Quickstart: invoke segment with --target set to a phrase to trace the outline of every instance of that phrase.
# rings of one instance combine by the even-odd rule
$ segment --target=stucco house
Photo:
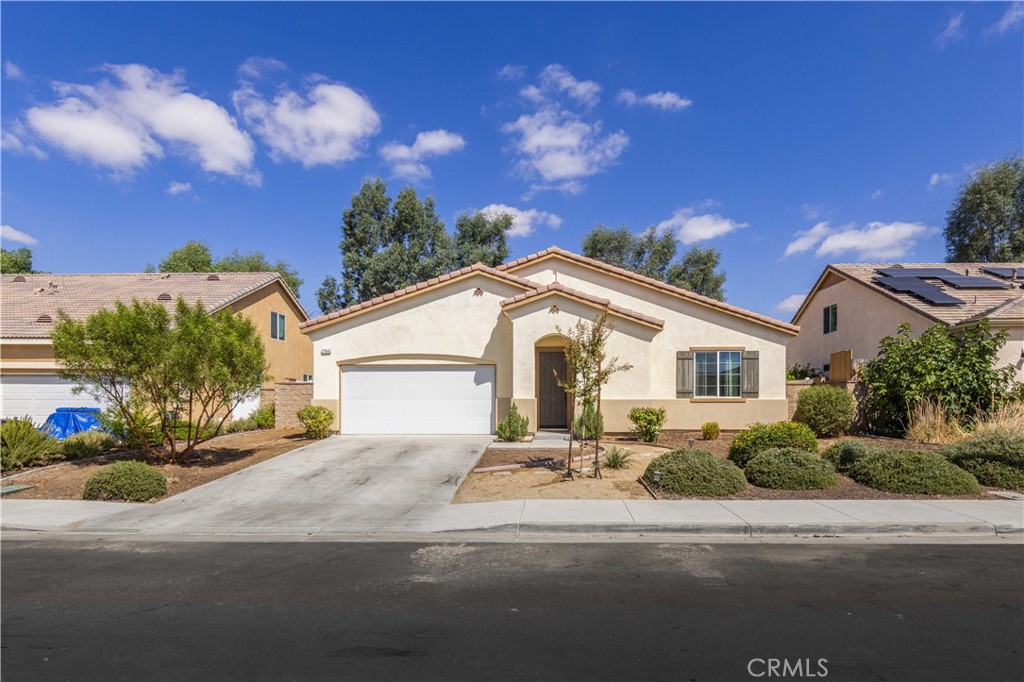
[[[936,324],[943,324],[955,331],[967,328],[984,319],[989,321],[993,330],[1006,329],[1010,335],[997,360],[999,366],[1014,365],[1017,369],[1017,381],[1024,380],[1024,263],[887,263],[883,264],[831,264],[825,268],[792,319],[800,328],[799,335],[788,344],[787,365],[802,364],[829,372],[832,354],[848,351],[854,363],[876,357],[879,341],[887,335],[894,335],[901,323],[909,324],[915,337]]]
[[[334,410],[340,433],[491,433],[513,403],[530,419],[531,429],[567,427],[567,397],[555,381],[555,373],[564,368],[563,337],[558,333],[607,310],[614,325],[607,351],[634,366],[630,371],[614,375],[602,393],[606,430],[629,431],[628,411],[635,406],[661,406],[668,411],[668,428],[695,428],[712,419],[726,429],[739,429],[752,422],[786,419],[785,371],[786,343],[799,332],[795,326],[727,304],[557,248],[553,247],[493,268],[479,264],[304,322],[301,330],[312,339],[314,351],[314,403]]]
[[[241,313],[251,319],[263,338],[270,373],[275,381],[312,380],[312,346],[308,337],[299,332],[299,325],[309,317],[278,273],[254,273],[43,274],[3,275],[0,279],[0,409],[4,418],[28,415],[40,424],[57,407],[96,407],[89,395],[73,393],[74,384],[58,377],[50,335],[60,310],[74,319],[83,319],[117,301],[129,302],[134,299],[161,303],[171,310],[180,296],[190,303],[202,302],[211,313],[225,309]],[[259,406],[258,398],[236,407],[235,418],[246,416]],[[273,382],[267,382],[262,399],[272,401]]]

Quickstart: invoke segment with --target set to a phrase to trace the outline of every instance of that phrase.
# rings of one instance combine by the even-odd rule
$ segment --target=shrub
[[[987,433],[977,434],[964,441],[944,448],[940,453],[956,465],[974,475],[981,484],[1006,489],[1024,490],[1024,431],[992,431]]]
[[[716,440],[720,437],[721,431],[718,423],[713,421],[705,423],[701,427],[702,438],[706,441]]]
[[[297,413],[298,418],[305,428],[305,432],[307,436],[315,439],[322,439],[328,437],[334,418],[334,413],[326,407],[310,405],[302,408]]]
[[[821,372],[810,365],[810,363],[803,365],[797,363],[787,370],[787,380],[802,380],[815,377],[820,376]]]
[[[574,431],[578,440],[596,440],[604,435],[604,427],[603,416],[597,410],[596,405],[592,402],[584,404],[581,413],[574,421]]]
[[[275,408],[273,404],[268,406],[258,408],[250,417],[253,421],[256,428],[262,430],[275,428],[276,421],[275,414]]]
[[[506,442],[516,442],[520,441],[528,434],[529,424],[529,419],[520,413],[515,403],[513,403],[506,418],[497,424],[496,429],[496,433],[499,439]]]
[[[843,440],[828,447],[822,454],[822,458],[830,463],[838,472],[845,473],[857,461],[865,456],[884,451],[882,447],[853,440]]]
[[[604,465],[610,469],[621,469],[625,467],[631,457],[630,451],[614,446],[606,452],[605,456]]]
[[[795,490],[817,489],[830,488],[836,484],[836,472],[831,463],[803,450],[792,448],[777,448],[763,451],[750,460],[745,470],[747,480],[754,485],[764,488]]]
[[[167,481],[163,474],[153,466],[137,461],[120,461],[101,467],[87,479],[83,493],[83,500],[122,500],[132,502],[145,502],[164,496],[167,491]]]
[[[93,430],[74,434],[65,439],[61,444],[62,452],[67,459],[73,460],[96,457],[115,446],[115,440],[111,435],[97,430]]]
[[[45,464],[62,458],[60,443],[47,433],[38,430],[28,416],[22,418],[8,419],[0,427],[0,469],[9,470]]]
[[[117,444],[130,449],[141,449],[141,442],[137,435],[129,427],[121,412],[115,408],[106,408],[99,414],[99,421],[103,429],[113,437]],[[142,400],[130,400],[132,406],[131,411],[137,420],[141,429],[150,443],[157,443],[161,442],[159,418],[152,409],[146,409],[142,404]]]
[[[664,408],[642,407],[633,407],[627,415],[634,427],[633,431],[640,441],[653,443],[657,441],[667,420],[667,413]]]
[[[730,447],[729,458],[739,466],[743,467],[757,454],[767,449],[789,447],[801,449],[813,453],[817,451],[817,440],[809,427],[801,423],[784,421],[768,424],[756,423],[737,435]]]
[[[661,477],[657,489],[681,495],[710,497],[727,495],[741,491],[746,487],[746,481],[741,470],[733,463],[700,449],[688,448],[669,452],[654,459],[645,470],[644,477],[648,484],[654,486],[653,471],[661,471]]]
[[[966,436],[966,432],[955,417],[949,415],[941,403],[937,401],[926,400],[917,405],[911,413],[909,424],[905,434],[907,439],[928,443],[936,443],[945,444],[958,442]]]
[[[1024,433],[1024,400],[1006,403],[984,414],[976,421],[974,433],[984,435],[990,433],[998,433],[1019,434]]]
[[[853,422],[855,415],[853,399],[850,393],[843,389],[832,386],[819,385],[806,388],[799,393],[795,421],[806,423],[818,437],[833,437],[845,434]]]
[[[849,474],[855,481],[869,487],[888,492],[912,494],[969,494],[979,492],[980,488],[974,476],[953,464],[942,456],[936,453],[896,450],[885,450],[861,458],[850,467]]]

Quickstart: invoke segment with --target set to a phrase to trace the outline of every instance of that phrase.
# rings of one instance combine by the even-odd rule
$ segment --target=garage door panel
[[[343,432],[354,434],[482,434],[494,432],[494,366],[402,366],[345,367],[342,371],[341,423]]]
[[[0,380],[0,404],[2,404],[2,417],[7,418],[29,416],[38,424],[42,424],[49,415],[59,407],[98,407],[99,405],[92,397],[84,393],[75,394],[73,390],[76,385],[53,375],[1,375]]]

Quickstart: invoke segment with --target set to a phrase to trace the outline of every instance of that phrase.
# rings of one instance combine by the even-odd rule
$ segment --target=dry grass
[[[958,442],[966,438],[968,434],[959,421],[947,413],[944,407],[938,401],[926,401],[919,404],[910,415],[910,423],[906,432],[906,438],[926,443],[941,444],[949,444]]]
[[[994,433],[1024,433],[1024,403],[1019,401],[1005,404],[979,417],[974,430],[975,435],[986,435]]]

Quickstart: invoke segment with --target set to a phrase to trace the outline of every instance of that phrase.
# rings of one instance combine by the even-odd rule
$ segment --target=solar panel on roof
[[[1024,270],[1014,268],[992,267],[985,267],[983,269],[985,273],[1008,279],[1013,279],[1017,273],[1024,275]]]
[[[966,289],[1003,289],[1010,288],[1008,284],[987,277],[973,276],[958,276],[950,277],[944,276],[939,278],[942,281],[957,288]]]
[[[909,293],[935,305],[962,305],[963,301],[947,294],[933,284],[924,281],[916,277],[883,277],[875,278],[874,282],[889,289],[902,293]]]
[[[883,268],[875,271],[889,277],[903,277],[918,278],[922,277],[933,278],[938,278],[946,276],[958,276],[959,273],[950,270],[946,268]]]

